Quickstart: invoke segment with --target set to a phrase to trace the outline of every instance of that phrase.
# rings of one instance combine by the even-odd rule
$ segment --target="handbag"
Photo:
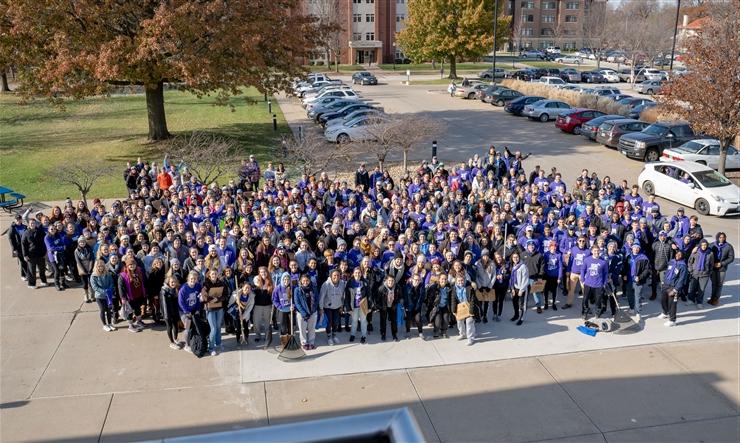
[[[543,280],[537,280],[532,283],[531,288],[531,292],[536,293],[540,293],[544,291],[545,285],[545,281]]]
[[[471,316],[470,309],[470,305],[468,301],[464,302],[458,303],[456,312],[455,316],[457,321],[461,321],[466,319]]]
[[[131,314],[133,314],[133,310],[129,304],[130,303],[123,303],[123,304],[119,312],[120,317],[124,319],[128,319]]]

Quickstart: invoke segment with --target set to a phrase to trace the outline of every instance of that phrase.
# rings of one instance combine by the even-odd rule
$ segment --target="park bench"
[[[14,191],[6,187],[0,186],[0,208],[8,212],[23,206],[26,196],[20,193]],[[9,194],[10,199],[5,198]]]

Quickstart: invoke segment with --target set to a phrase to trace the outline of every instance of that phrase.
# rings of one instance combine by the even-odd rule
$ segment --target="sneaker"
[[[346,325],[344,328],[345,332],[351,332],[351,329],[349,325]]]
[[[473,339],[469,339],[467,342],[467,346],[472,346],[474,344],[474,340]]]
[[[355,336],[353,335],[351,335],[349,339],[349,342],[354,342],[355,340]]]
[[[38,287],[44,287],[48,286],[48,283],[43,281],[38,283],[37,282]]]
[[[462,335],[458,335],[458,341],[461,341],[466,339],[466,336],[465,336],[461,334]]]
[[[129,325],[128,330],[129,332],[136,333],[140,332],[140,329],[135,328],[133,325]]]
[[[32,285],[28,284],[30,285],[27,285],[27,288],[31,289],[35,289],[36,287]]]
[[[563,305],[561,309],[568,309],[573,306],[570,304],[565,303],[567,304]]]
[[[443,333],[442,336],[442,338],[448,339],[449,337],[449,335],[445,333]]]
[[[669,327],[677,326],[675,321],[669,321],[671,320],[664,322],[664,326]]]
[[[698,303],[696,306],[697,309],[703,309],[704,307],[702,303]]]
[[[552,306],[552,310],[555,311],[559,310],[558,309],[556,305],[554,303]]]
[[[538,314],[542,314],[543,311],[541,307],[537,307],[537,312]]]
[[[109,332],[110,332],[109,326],[108,325],[104,325],[102,328],[104,331]]]
[[[658,317],[658,318],[663,319],[665,319],[669,317],[664,313],[660,313]]]
[[[170,343],[169,346],[171,349],[175,350],[179,350],[181,349],[178,345],[174,343]]]
[[[335,344],[331,337],[329,337],[327,341],[329,346],[333,346]]]
[[[399,338],[396,336],[394,336],[393,339],[394,342],[399,342]]]
[[[494,319],[496,322],[500,322],[501,321],[501,317],[497,315],[497,316],[494,317]]]
[[[26,281],[28,280],[27,277],[23,276],[21,278],[22,281]]]
[[[340,342],[339,338],[335,336],[331,339],[333,339],[334,344],[339,344]]]
[[[366,344],[366,337],[361,337],[360,342],[362,344]]]
[[[192,350],[190,346],[186,346],[183,348],[186,352],[191,353],[192,353]]]
[[[141,319],[136,322],[135,323],[136,326],[142,328],[142,329],[145,328],[145,325]]]
[[[74,280],[73,276],[67,275],[65,276],[65,280],[70,282],[74,281]]]
[[[110,332],[116,331],[117,329],[116,327],[112,325],[108,325],[108,328]]]
[[[184,349],[186,346],[184,342],[182,341],[180,341],[176,343],[179,349]]]
[[[210,356],[214,357],[218,355],[218,353],[216,349],[213,349],[212,351],[211,349]]]

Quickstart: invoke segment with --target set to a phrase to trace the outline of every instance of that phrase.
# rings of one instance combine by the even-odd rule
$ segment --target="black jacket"
[[[8,234],[9,242],[10,240],[11,250],[15,252],[19,255],[22,255],[22,234],[18,232],[18,228],[22,228],[23,232],[27,231],[27,227],[13,223],[10,228]]]
[[[528,250],[522,253],[522,259],[526,266],[529,274],[530,278],[536,280],[544,277],[544,264],[545,264],[543,255],[537,251],[531,254]]]
[[[732,245],[726,242],[725,242],[720,250],[716,242],[711,247],[715,260],[715,262],[719,262],[721,265],[717,270],[721,272],[726,272],[730,264],[732,264],[735,258],[734,250]]]
[[[46,248],[44,240],[45,235],[42,229],[37,227],[33,230],[29,229],[22,235],[22,251],[24,257],[35,258],[41,258],[45,256],[46,252]]]
[[[378,309],[396,309],[396,307],[402,300],[402,295],[398,284],[391,288],[390,289],[384,284],[379,287],[376,293],[375,302],[375,307]],[[389,306],[388,299],[389,293],[393,293],[393,301]]]
[[[666,270],[670,261],[673,257],[674,253],[672,248],[673,242],[672,240],[668,240],[664,242],[658,240],[653,243],[652,247],[654,260],[653,259],[654,267],[655,271],[662,271]]]

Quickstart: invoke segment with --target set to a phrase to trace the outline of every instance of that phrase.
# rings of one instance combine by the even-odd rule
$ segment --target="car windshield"
[[[652,124],[643,130],[642,132],[649,135],[661,136],[667,132],[668,130],[669,129],[661,125],[656,124]]]
[[[533,107],[537,107],[544,106],[547,102],[548,104],[549,100],[540,100],[536,101],[529,104]]]
[[[698,180],[701,185],[707,188],[714,188],[727,186],[731,184],[729,180],[720,174],[713,170],[706,170],[704,171],[700,171],[693,174],[696,179]]]
[[[705,146],[704,145],[696,142],[694,141],[690,141],[679,147],[683,151],[684,151],[692,153],[696,153],[701,149]]]

